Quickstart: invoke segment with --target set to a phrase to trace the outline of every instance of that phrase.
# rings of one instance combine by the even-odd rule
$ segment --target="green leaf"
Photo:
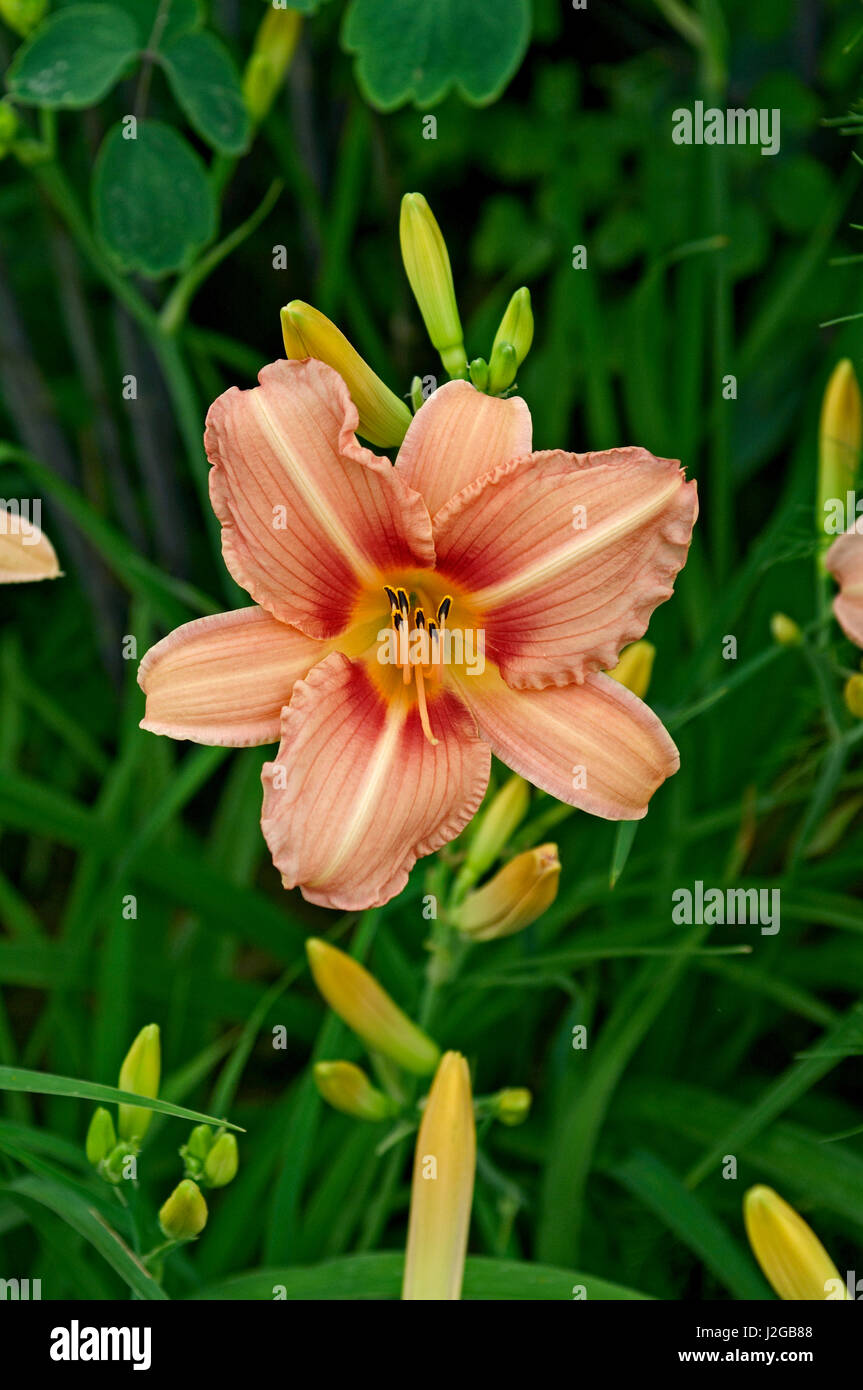
[[[0,1066],[0,1090],[80,1098],[109,1103],[133,1103],[138,1106],[176,1117],[217,1126],[224,1124],[227,1128],[242,1132],[240,1128],[222,1119],[211,1116],[156,1098],[145,1097],[118,1088],[43,1072],[28,1070],[15,1067]]]
[[[54,108],[80,108],[95,104],[110,91],[139,50],[137,27],[127,15],[110,5],[80,5],[60,12],[47,21],[17,53],[7,75],[7,87],[19,102]]]
[[[530,37],[531,19],[530,0],[423,0],[353,0],[346,13],[343,35],[345,49],[356,56],[356,73],[358,84],[371,104],[387,112],[411,101],[428,108],[439,102],[453,87],[470,103],[483,106],[498,97],[521,63]]]
[[[613,889],[621,875],[628,859],[640,821],[621,821],[618,825],[616,830],[609,879],[609,887]]]
[[[171,44],[163,53],[163,64],[175,98],[197,133],[212,146],[227,154],[239,155],[247,148],[251,127],[238,73],[230,53],[216,37],[206,32],[186,34]]]
[[[403,1252],[381,1252],[372,1254],[346,1256],[309,1267],[276,1267],[233,1276],[196,1293],[195,1298],[213,1299],[272,1300],[274,1287],[284,1288],[288,1300],[320,1299],[325,1300],[399,1299],[404,1258]],[[574,1286],[584,1285],[589,1299],[616,1301],[647,1299],[648,1295],[581,1273],[524,1262],[483,1257],[469,1257],[466,1262],[463,1298],[467,1300],[524,1301],[572,1300]]]
[[[13,1183],[4,1185],[1,1190],[24,1208],[36,1203],[51,1210],[90,1243],[140,1298],[148,1300],[164,1300],[168,1297],[118,1234],[95,1209],[76,1193],[59,1184],[37,1176],[27,1176]]]
[[[106,246],[126,270],[138,270],[154,278],[183,267],[199,247],[212,236],[215,228],[215,202],[204,164],[184,138],[166,124],[153,120],[140,120],[135,139],[124,139],[123,126],[118,124],[108,134],[98,155],[93,185],[94,214],[97,229]]]
[[[203,13],[199,0],[168,0],[167,4],[162,0],[122,0],[122,9],[135,23],[141,47],[159,49],[170,43],[181,35],[199,27],[203,21]],[[154,32],[157,17],[161,17],[159,30]]]

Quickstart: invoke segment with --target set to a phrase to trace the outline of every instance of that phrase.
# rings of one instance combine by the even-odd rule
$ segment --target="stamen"
[[[437,745],[438,741],[433,735],[431,731],[428,713],[422,668],[418,664],[416,668],[417,698],[421,724],[425,736],[432,745]]]
[[[422,608],[418,607],[415,611],[415,623],[418,628],[425,629],[426,623],[424,612]]]
[[[391,587],[385,584],[384,589],[392,609],[399,609],[399,601],[396,591]]]
[[[399,605],[403,613],[407,616],[409,612],[409,600],[407,592],[404,588],[399,588],[397,592],[398,594]]]
[[[438,626],[434,619],[430,619],[428,626],[431,648],[431,660],[430,673],[438,684],[440,683],[442,674],[441,667],[441,655],[440,634]]]
[[[445,596],[438,607],[437,616],[439,622],[442,628],[449,614],[452,604],[452,596]]]

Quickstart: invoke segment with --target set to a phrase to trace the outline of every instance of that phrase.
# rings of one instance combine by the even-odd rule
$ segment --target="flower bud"
[[[503,341],[494,350],[490,359],[487,392],[493,395],[499,395],[506,391],[514,383],[517,370],[517,358],[516,351],[513,345]]]
[[[48,6],[48,0],[0,0],[0,16],[9,27],[21,37],[26,38],[41,22],[46,13]]]
[[[212,1147],[215,1135],[212,1127],[206,1124],[200,1124],[191,1131],[185,1150],[189,1155],[203,1163]]]
[[[187,1240],[196,1238],[205,1227],[209,1215],[205,1199],[196,1183],[189,1179],[183,1179],[172,1192],[159,1211],[159,1223],[162,1231],[169,1240]]]
[[[413,1074],[426,1075],[434,1070],[440,1055],[439,1047],[404,1014],[367,970],[345,953],[317,938],[310,938],[305,944],[313,978],[324,999],[370,1050],[381,1053]]]
[[[487,807],[481,812],[467,851],[465,867],[472,880],[476,880],[489,869],[505,848],[529,809],[530,794],[527,782],[514,773],[494,796]]]
[[[236,1175],[238,1168],[238,1148],[235,1134],[226,1131],[216,1138],[205,1158],[203,1175],[205,1183],[211,1188],[220,1188],[230,1183]]]
[[[116,1144],[116,1136],[111,1115],[108,1110],[100,1106],[94,1113],[90,1122],[86,1138],[85,1147],[86,1156],[90,1164],[96,1166],[109,1154]]]
[[[483,392],[487,392],[489,381],[489,367],[487,362],[482,358],[476,358],[471,361],[469,367],[470,380],[477,390]]]
[[[295,299],[281,310],[281,320],[286,357],[295,361],[311,357],[322,361],[337,371],[344,381],[359,415],[358,432],[375,446],[388,447],[400,444],[412,419],[406,403],[398,398],[371,369],[337,327],[324,315],[306,303]]]
[[[782,646],[792,647],[801,645],[803,637],[800,627],[796,622],[784,613],[778,612],[773,614],[770,620],[770,631],[775,642]]]
[[[749,1189],[744,1196],[744,1221],[750,1245],[765,1276],[779,1297],[787,1301],[824,1301],[831,1290],[844,1285],[835,1266],[813,1231],[794,1209],[771,1188],[759,1185]],[[842,1296],[847,1299],[847,1289]]]
[[[829,537],[825,536],[825,521],[831,502],[838,500],[844,505],[847,494],[855,485],[863,441],[863,400],[852,363],[847,357],[837,364],[828,382],[823,399],[819,430],[819,461],[816,527],[827,547]]]
[[[546,844],[519,854],[501,869],[489,882],[471,893],[452,912],[452,922],[460,932],[475,942],[494,940],[511,935],[525,928],[540,917],[554,901],[557,895],[561,867],[556,844]]]
[[[14,106],[8,101],[2,100],[0,104],[0,158],[6,157],[12,147],[19,125],[18,116]]]
[[[390,1118],[399,1110],[396,1102],[374,1086],[361,1068],[347,1061],[318,1062],[313,1069],[314,1080],[321,1097],[336,1109],[355,1118],[375,1122]]]
[[[281,86],[297,45],[302,23],[301,16],[294,10],[270,6],[258,27],[252,51],[243,75],[242,88],[246,107],[253,121],[258,124],[264,119]]]
[[[158,1094],[160,1075],[160,1035],[158,1025],[152,1024],[142,1028],[130,1048],[120,1069],[118,1085],[120,1089],[154,1099]],[[149,1127],[153,1112],[149,1109],[120,1104],[119,1111],[118,1131],[120,1138],[141,1142]]]
[[[494,1113],[496,1118],[505,1125],[512,1127],[519,1125],[527,1119],[532,1102],[532,1096],[530,1090],[523,1088],[506,1088],[497,1093],[494,1099]]]
[[[137,1147],[134,1141],[126,1140],[120,1140],[108,1154],[104,1157],[99,1166],[100,1175],[107,1181],[115,1185],[120,1184],[123,1180],[136,1176],[136,1167]]]
[[[616,666],[606,673],[612,677],[641,699],[645,697],[650,683],[656,650],[652,644],[644,639],[628,645],[621,654]]]
[[[846,706],[851,714],[858,719],[863,719],[863,675],[855,672],[847,681],[844,688],[844,698]]]
[[[439,226],[424,196],[418,193],[408,193],[402,198],[400,224],[400,243],[405,269],[431,341],[451,378],[466,378],[468,370],[448,251]]]
[[[534,322],[529,291],[525,286],[515,292],[510,300],[495,337],[492,350],[492,360],[498,347],[506,343],[511,344],[515,351],[517,368],[524,361],[532,344],[534,333]]]
[[[456,1300],[460,1298],[468,1236],[476,1164],[476,1134],[469,1068],[463,1056],[449,1051],[442,1057],[424,1108],[416,1144],[402,1298],[411,1301]]]

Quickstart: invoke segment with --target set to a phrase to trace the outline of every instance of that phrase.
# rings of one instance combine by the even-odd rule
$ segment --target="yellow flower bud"
[[[120,1089],[154,1099],[158,1094],[160,1075],[160,1035],[158,1025],[152,1024],[142,1028],[127,1053],[120,1070],[118,1084]],[[118,1134],[121,1139],[140,1141],[148,1130],[153,1112],[149,1109],[119,1104]]]
[[[846,707],[855,718],[863,719],[863,674],[853,674],[847,681],[844,688],[844,696]]]
[[[839,500],[844,506],[847,493],[854,489],[863,443],[863,400],[852,363],[847,357],[837,364],[828,382],[823,399],[819,430],[819,464],[816,527],[823,538],[824,549],[829,544],[830,536],[825,534],[825,521],[832,501]]]
[[[448,251],[439,226],[424,196],[418,193],[408,193],[402,198],[400,224],[400,243],[405,269],[431,341],[451,377],[467,377],[468,365],[463,342],[463,333],[457,306]]]
[[[220,1188],[230,1183],[236,1175],[238,1168],[238,1148],[235,1134],[226,1131],[218,1137],[212,1145],[204,1160],[203,1173],[205,1183],[212,1188]]]
[[[311,938],[305,943],[311,971],[318,989],[328,1004],[366,1045],[371,1050],[382,1054],[415,1075],[427,1075],[433,1071],[440,1055],[439,1047],[404,1014],[367,970],[345,953],[319,939]]]
[[[281,85],[294,54],[301,30],[302,21],[298,11],[269,7],[258,28],[252,51],[243,75],[242,86],[245,104],[252,119],[257,125],[264,119]]]
[[[0,16],[10,28],[20,36],[26,38],[41,22],[46,13],[48,6],[48,0],[0,0]]]
[[[616,666],[607,673],[641,699],[645,697],[650,683],[656,652],[655,647],[645,639],[628,645],[621,654]]]
[[[458,1053],[448,1052],[442,1057],[426,1102],[416,1144],[402,1298],[411,1301],[447,1301],[460,1299],[468,1236],[476,1162],[476,1135],[470,1076],[466,1060]]]
[[[488,870],[508,844],[510,839],[529,810],[530,795],[528,783],[517,774],[513,774],[480,814],[467,851],[465,866],[471,879],[477,879]]]
[[[519,854],[501,869],[488,883],[468,895],[452,912],[453,923],[461,933],[476,942],[494,940],[511,935],[525,928],[543,914],[557,897],[561,867],[556,844],[546,844]]]
[[[374,1086],[361,1068],[347,1061],[318,1062],[313,1069],[314,1080],[321,1097],[336,1109],[355,1118],[376,1122],[392,1117],[398,1110],[396,1102]]]
[[[519,1125],[527,1119],[532,1102],[532,1096],[530,1090],[523,1088],[506,1088],[497,1093],[495,1100],[495,1116],[502,1123],[511,1127]]]
[[[196,1238],[205,1227],[208,1216],[207,1204],[197,1184],[189,1179],[184,1179],[177,1186],[162,1206],[159,1213],[159,1223],[162,1231],[169,1240],[187,1240]]]
[[[520,366],[528,354],[533,341],[534,331],[534,321],[529,290],[523,286],[515,292],[510,300],[495,337],[492,350],[492,361],[497,348],[506,343],[511,344],[516,353],[516,366]]]
[[[337,327],[324,315],[306,303],[295,299],[281,310],[281,320],[286,357],[295,361],[311,357],[324,362],[336,370],[345,382],[359,415],[358,433],[374,445],[388,447],[400,444],[412,419],[406,403],[398,398],[372,370]]]
[[[108,1110],[100,1106],[93,1114],[87,1133],[85,1147],[86,1157],[92,1165],[97,1166],[113,1149],[117,1142],[112,1118]]]
[[[770,620],[770,629],[772,637],[777,644],[790,647],[802,645],[803,637],[800,627],[796,622],[784,613],[778,612],[773,614]]]
[[[830,1294],[847,1298],[847,1292],[835,1266],[815,1234],[798,1213],[771,1188],[759,1185],[748,1190],[744,1197],[744,1220],[749,1243],[764,1274],[778,1296],[785,1301],[824,1301]],[[842,1295],[838,1295],[838,1288],[845,1290]]]

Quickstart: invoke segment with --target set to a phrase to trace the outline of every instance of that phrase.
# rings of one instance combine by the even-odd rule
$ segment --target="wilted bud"
[[[25,39],[41,22],[48,8],[48,0],[0,0],[0,16],[11,29]]]
[[[645,697],[650,683],[656,650],[652,644],[644,639],[628,645],[621,654],[616,666],[607,673],[641,699]]]
[[[774,641],[780,645],[790,647],[801,645],[804,636],[798,624],[784,613],[778,612],[773,614],[770,620],[770,630]]]
[[[382,1054],[414,1074],[426,1075],[433,1071],[440,1055],[439,1047],[403,1013],[370,973],[345,953],[317,938],[311,938],[305,943],[311,971],[318,989],[328,1004],[370,1049]]]
[[[502,1123],[511,1127],[519,1125],[527,1119],[532,1101],[532,1096],[530,1091],[524,1088],[507,1088],[497,1093],[494,1099],[494,1115]]]
[[[518,774],[513,774],[480,814],[467,851],[465,867],[472,879],[477,879],[488,870],[505,848],[528,811],[530,796],[528,784]]]
[[[238,1168],[238,1148],[235,1134],[226,1131],[216,1138],[205,1158],[203,1175],[205,1183],[212,1188],[220,1188],[230,1183],[236,1175]]]
[[[112,1118],[108,1110],[100,1106],[93,1114],[87,1133],[85,1145],[86,1157],[91,1164],[96,1166],[109,1154],[116,1144],[116,1136]]]
[[[863,442],[863,400],[852,363],[847,357],[838,363],[828,382],[823,400],[819,428],[819,464],[816,526],[821,536],[825,535],[825,518],[832,502],[840,501],[844,507],[847,493],[854,488]],[[824,537],[825,548],[829,537]]]
[[[561,868],[556,844],[546,844],[519,854],[507,864],[485,885],[469,894],[462,903],[453,910],[452,922],[461,933],[476,942],[488,941],[508,936],[527,927],[546,911],[556,898]]]
[[[269,6],[266,14],[259,26],[252,51],[243,75],[242,88],[246,107],[253,121],[258,125],[266,115],[283,81],[297,45],[302,23],[300,15],[294,10]]]
[[[846,706],[854,718],[863,719],[863,674],[853,674],[847,681],[844,688],[844,698]]]
[[[373,1085],[361,1068],[347,1061],[318,1062],[313,1069],[314,1080],[321,1097],[336,1109],[355,1118],[376,1122],[392,1117],[399,1110],[396,1102]]]
[[[456,1300],[460,1299],[470,1218],[476,1163],[476,1134],[469,1068],[463,1056],[448,1051],[440,1061],[423,1113],[416,1144],[402,1298],[411,1301]]]
[[[324,315],[306,303],[295,299],[281,310],[281,320],[286,357],[298,361],[310,357],[323,361],[339,373],[346,385],[359,415],[359,434],[377,446],[388,447],[400,444],[411,421],[411,414],[405,402],[399,399],[372,370],[337,327]]]
[[[749,1243],[764,1274],[778,1296],[785,1301],[824,1301],[831,1292],[834,1298],[847,1298],[847,1292],[835,1266],[813,1231],[794,1209],[771,1188],[759,1185],[748,1190],[744,1198],[744,1220]]]
[[[159,1223],[162,1231],[167,1238],[175,1240],[188,1240],[197,1237],[204,1228],[208,1217],[208,1211],[205,1199],[196,1183],[189,1179],[183,1179],[170,1195],[159,1211]]]
[[[154,1099],[158,1095],[161,1062],[160,1053],[160,1035],[158,1025],[152,1024],[142,1028],[130,1048],[121,1066],[118,1083],[119,1089]],[[141,1142],[149,1127],[153,1111],[120,1103],[118,1129],[120,1138]]]
[[[431,341],[451,377],[463,378],[467,376],[468,366],[447,248],[439,226],[424,196],[418,193],[408,193],[402,198],[400,224],[400,243],[405,269]]]

